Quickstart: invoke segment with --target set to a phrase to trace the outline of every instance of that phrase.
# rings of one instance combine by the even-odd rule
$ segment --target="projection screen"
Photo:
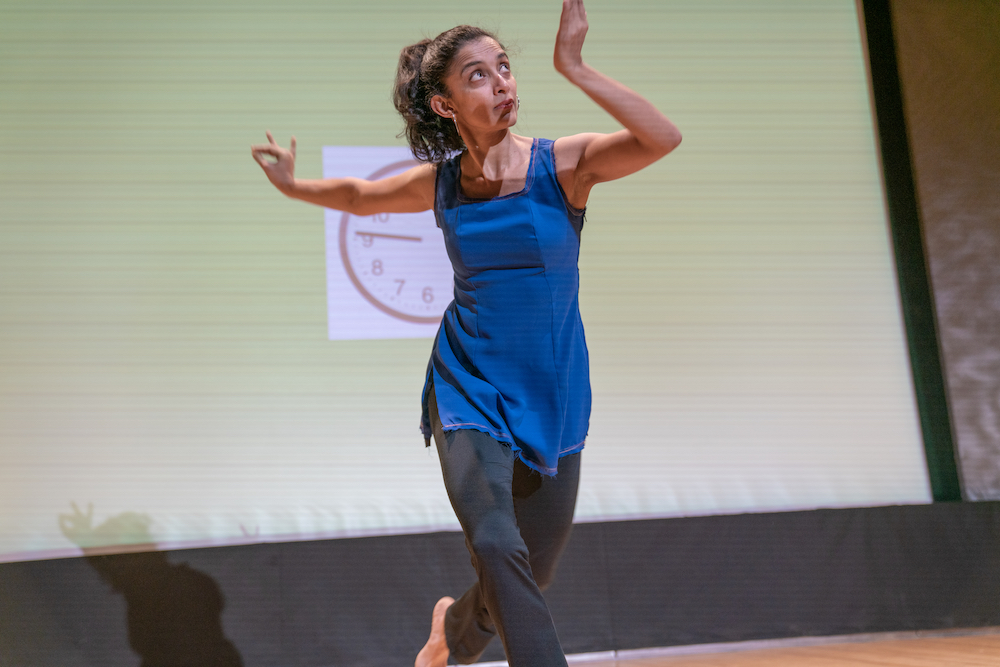
[[[388,96],[400,47],[464,22],[496,30],[510,51],[522,101],[517,133],[553,138],[583,131],[614,132],[617,123],[552,70],[551,56],[560,2],[516,0],[506,3],[325,0],[291,2],[43,0],[0,4],[0,290],[0,561],[79,555],[81,547],[123,551],[459,529],[444,492],[435,452],[424,448],[418,426],[420,393],[435,326],[386,313],[351,282],[340,236],[344,215],[285,199],[270,186],[248,153],[269,128],[283,145],[298,137],[297,175],[372,174],[408,158]],[[595,188],[589,203],[580,260],[582,309],[590,350],[594,403],[576,519],[586,521],[930,502],[888,232],[859,17],[853,0],[590,0],[586,60],[646,96],[680,126],[685,140],[675,153],[636,175]],[[430,290],[443,308],[449,288],[440,288]]]

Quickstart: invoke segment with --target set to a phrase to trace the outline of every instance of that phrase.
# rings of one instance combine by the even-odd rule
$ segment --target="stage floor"
[[[869,641],[856,637],[833,643],[819,643],[823,639],[782,640],[786,642],[814,642],[813,645],[790,645],[767,648],[748,648],[752,644],[759,644],[764,642],[747,643],[747,648],[718,646],[716,650],[696,647],[681,647],[663,650],[664,655],[641,655],[640,651],[626,652],[615,659],[599,659],[596,655],[589,659],[585,656],[570,656],[570,665],[584,667],[889,667],[1000,667],[1000,628],[985,628],[940,636],[919,636],[923,633],[911,633],[912,637],[885,639],[873,634]],[[690,652],[684,656],[678,652]]]

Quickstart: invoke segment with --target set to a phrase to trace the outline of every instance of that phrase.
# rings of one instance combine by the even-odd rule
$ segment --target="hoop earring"
[[[516,108],[519,109],[520,105],[520,100],[519,96],[516,96]]]

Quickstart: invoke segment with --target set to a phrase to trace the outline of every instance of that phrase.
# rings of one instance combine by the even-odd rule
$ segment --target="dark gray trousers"
[[[579,480],[579,453],[560,459],[557,477],[544,477],[518,460],[510,449],[482,432],[471,430],[442,431],[433,390],[429,398],[431,424],[450,501],[462,526],[478,581],[450,607],[444,624],[451,657],[460,664],[475,663],[495,634],[500,636],[510,667],[561,667],[567,664],[542,592],[552,582],[557,562],[570,536]]]

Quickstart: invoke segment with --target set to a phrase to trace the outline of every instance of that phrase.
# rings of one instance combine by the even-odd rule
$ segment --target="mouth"
[[[502,112],[509,111],[514,108],[514,103],[513,99],[508,99],[503,102],[494,108]]]

